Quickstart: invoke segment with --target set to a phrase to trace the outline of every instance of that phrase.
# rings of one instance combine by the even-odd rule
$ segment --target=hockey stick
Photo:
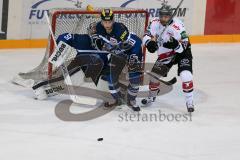
[[[164,84],[170,86],[168,85],[172,85],[176,83],[177,82],[177,78],[175,77],[174,77],[170,80],[169,81],[165,81],[160,78],[157,76],[153,74],[151,73],[153,72],[147,71],[143,73],[145,73],[146,74],[161,82]]]
[[[60,66],[61,69],[63,74],[64,80],[67,86],[70,97],[73,102],[77,103],[81,103],[82,100],[83,102],[83,98],[78,97],[75,92],[73,88],[72,87],[73,85],[67,68],[63,62]],[[59,51],[59,49],[57,45],[56,40],[53,33],[50,22],[49,18],[46,12],[45,15],[48,25],[51,37],[52,37],[54,44],[55,45],[57,50]],[[89,102],[85,102],[89,104],[89,103],[93,105],[95,104],[95,101],[94,104],[93,103],[93,101],[87,101]]]
[[[106,51],[94,50],[77,50],[78,53],[103,53],[108,54],[110,53]]]
[[[64,76],[60,76],[49,80],[45,80],[38,83],[33,86],[32,89],[34,90],[46,85],[51,84],[62,81],[63,79],[64,81]],[[75,70],[69,72],[70,77],[71,76],[81,70],[79,69],[81,68],[78,68],[74,69]]]

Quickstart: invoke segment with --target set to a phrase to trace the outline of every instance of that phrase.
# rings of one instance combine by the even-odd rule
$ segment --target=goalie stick
[[[64,76],[59,76],[59,77],[48,80],[45,80],[40,82],[36,84],[32,87],[33,90],[37,89],[43,86],[51,84],[57,82],[64,80]],[[70,71],[69,74],[71,76],[77,72],[80,71],[80,68],[76,68],[76,69]]]

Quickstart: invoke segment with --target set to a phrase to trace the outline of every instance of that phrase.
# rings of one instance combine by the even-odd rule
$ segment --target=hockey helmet
[[[105,21],[112,21],[114,17],[114,15],[112,9],[108,8],[109,9],[103,9],[101,13],[101,19]]]
[[[163,16],[172,16],[173,12],[173,10],[170,5],[163,4],[161,8],[160,9],[159,13],[160,17]]]

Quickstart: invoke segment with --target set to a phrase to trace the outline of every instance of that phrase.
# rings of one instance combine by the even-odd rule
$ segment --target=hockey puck
[[[147,100],[146,99],[142,99],[142,101],[141,101],[143,105],[146,105],[147,104]]]
[[[103,141],[103,138],[98,138],[97,141]]]

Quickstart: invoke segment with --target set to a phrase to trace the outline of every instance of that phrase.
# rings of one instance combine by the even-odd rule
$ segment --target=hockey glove
[[[163,47],[170,49],[174,49],[173,50],[177,48],[179,45],[179,43],[175,38],[171,37],[169,41],[164,43],[163,42]]]
[[[104,43],[102,39],[96,34],[95,34],[91,36],[93,47],[97,49],[98,50],[102,50],[104,45]]]
[[[113,54],[120,55],[118,56],[123,55],[124,55],[124,50],[120,50],[122,49],[118,48],[118,45],[112,45],[108,43],[104,43],[103,50],[109,52]]]
[[[152,53],[153,53],[158,50],[158,46],[157,42],[150,40],[149,40],[146,42],[146,46],[149,52]]]
[[[114,46],[108,43],[104,43],[103,48],[104,51],[112,52],[110,51],[114,50]]]

